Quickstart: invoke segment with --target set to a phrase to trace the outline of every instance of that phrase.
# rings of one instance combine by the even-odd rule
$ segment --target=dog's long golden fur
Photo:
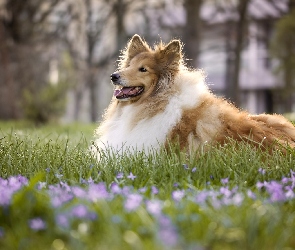
[[[152,147],[156,149],[170,142],[178,142],[181,148],[191,152],[206,143],[224,143],[230,138],[239,141],[245,141],[255,145],[270,146],[277,142],[281,145],[295,147],[295,127],[281,115],[252,115],[238,109],[233,105],[225,100],[215,96],[207,89],[202,71],[189,69],[183,64],[182,46],[179,40],[174,40],[166,45],[160,43],[152,49],[136,34],[128,44],[126,49],[122,54],[118,71],[112,74],[111,78],[115,87],[114,96],[105,114],[104,119],[97,132],[96,148],[104,150],[107,146],[117,150],[123,150],[128,147],[130,151],[139,150],[149,151]]]

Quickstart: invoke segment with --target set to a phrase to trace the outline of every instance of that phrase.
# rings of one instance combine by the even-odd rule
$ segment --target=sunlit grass
[[[243,143],[237,145],[230,143],[222,147],[213,147],[190,156],[178,152],[177,145],[172,152],[153,152],[149,156],[141,152],[134,155],[119,156],[110,151],[98,162],[89,151],[95,125],[78,124],[59,126],[50,125],[37,128],[27,124],[0,123],[0,175],[4,180],[19,175],[28,178],[29,183],[18,188],[8,205],[0,205],[0,249],[147,249],[274,249],[295,248],[295,197],[294,193],[295,179],[290,170],[295,170],[295,152],[290,149],[286,155],[277,150],[272,155]],[[6,182],[2,179],[2,190],[0,184],[0,202],[5,198],[1,192],[5,192]],[[60,201],[56,192],[60,192],[61,198],[70,195],[70,200]],[[62,215],[66,217],[68,225],[61,225]],[[42,228],[37,229],[31,228],[34,222]],[[91,188],[96,190],[94,198]],[[61,202],[57,208],[54,202]],[[43,228],[38,219],[44,222]]]

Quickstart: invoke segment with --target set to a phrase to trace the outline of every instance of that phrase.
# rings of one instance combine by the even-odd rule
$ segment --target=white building
[[[270,41],[274,31],[274,24],[282,15],[288,11],[287,6],[287,1],[284,0],[271,2],[266,0],[252,0],[249,5],[248,14],[246,35],[241,60],[240,82],[241,98],[241,106],[252,113],[273,112],[274,99],[273,90],[284,85],[279,77],[274,73],[275,65],[275,61],[270,58],[269,51]],[[235,12],[230,12],[230,8],[223,8],[229,12],[217,12],[213,4],[204,4],[201,12],[202,16],[206,23],[206,27],[203,33],[202,49],[200,63],[208,75],[207,80],[212,90],[217,93],[222,94],[226,91],[226,61],[229,54],[225,52],[228,40],[229,28],[228,22],[235,22],[237,18]],[[276,104],[276,111],[280,113],[280,107]]]

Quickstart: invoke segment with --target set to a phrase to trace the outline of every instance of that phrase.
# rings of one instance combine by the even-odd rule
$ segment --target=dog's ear
[[[181,50],[181,44],[179,40],[172,40],[164,49],[162,52],[168,64],[170,64],[174,62],[178,62],[180,61],[182,57]]]
[[[129,64],[132,58],[133,58],[140,53],[150,51],[150,49],[147,43],[143,41],[141,37],[137,34],[133,36],[127,45],[126,49],[123,51],[122,52],[121,60],[119,62],[119,67],[120,69],[128,67]]]
[[[137,35],[134,35],[130,41],[127,46],[127,55],[130,60],[138,54],[142,52],[148,52],[149,50],[149,48],[147,44],[142,40],[140,36],[136,34]]]
[[[161,72],[166,71],[174,72],[178,70],[179,66],[182,62],[182,46],[179,40],[173,40],[168,44],[164,48],[162,44],[158,45],[159,51],[156,56],[158,64],[160,68],[159,68]]]

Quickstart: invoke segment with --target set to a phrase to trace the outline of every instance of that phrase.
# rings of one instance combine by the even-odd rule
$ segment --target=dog
[[[111,75],[111,80],[114,86],[114,94],[111,102],[104,115],[103,121],[96,131],[97,138],[93,145],[99,153],[109,148],[121,153],[128,149],[128,152],[143,151],[148,153],[152,150],[158,150],[162,147],[167,147],[172,143],[177,143],[181,150],[191,153],[206,144],[223,144],[233,139],[238,142],[244,141],[256,146],[265,148],[277,144],[293,148],[295,144],[295,129],[291,122],[279,114],[270,115],[266,114],[252,115],[237,108],[231,103],[222,98],[215,96],[206,86],[204,73],[200,70],[190,69],[185,65],[182,50],[182,43],[178,40],[173,40],[166,45],[161,42],[152,49],[139,35],[134,35],[123,52],[119,61],[118,70]]]

